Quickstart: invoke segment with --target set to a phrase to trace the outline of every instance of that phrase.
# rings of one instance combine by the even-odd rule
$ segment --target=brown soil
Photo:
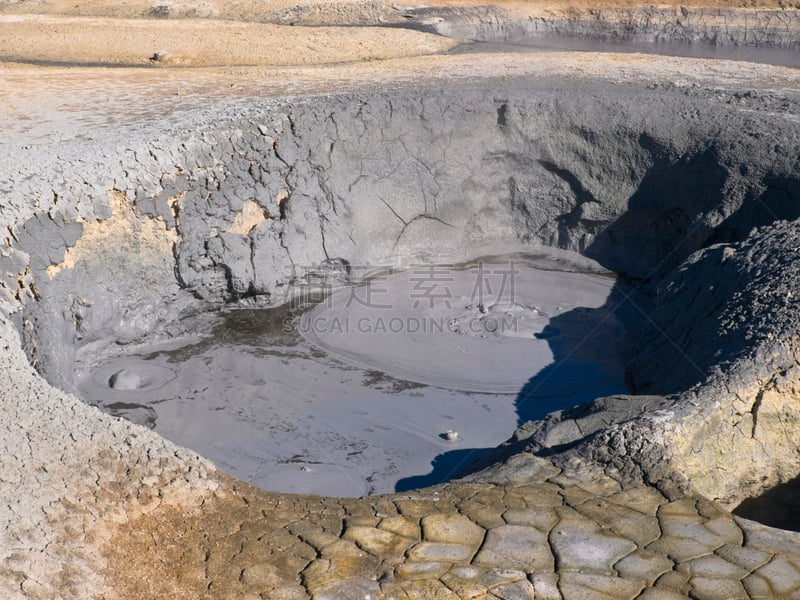
[[[362,61],[437,53],[453,47],[455,42],[441,37],[402,29],[377,30],[373,28],[310,28],[211,20],[144,20],[78,17],[26,16],[22,17],[0,17],[0,57],[11,61],[73,65],[88,64],[146,66],[216,66],[317,64]],[[157,53],[161,53],[157,60],[151,60]]]

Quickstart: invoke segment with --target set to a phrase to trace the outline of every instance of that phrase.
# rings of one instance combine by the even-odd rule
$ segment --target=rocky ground
[[[509,30],[484,24],[551,23],[548,30],[602,33],[640,22],[641,9],[615,4],[589,28],[590,6],[570,3],[437,6],[434,13],[373,2],[255,3],[36,2],[0,2],[0,128],[0,207],[3,313],[0,329],[0,557],[0,590],[8,598],[251,598],[800,598],[800,539],[796,533],[765,527],[727,512],[740,500],[797,477],[797,327],[792,286],[798,229],[792,209],[795,203],[800,78],[795,70],[762,65],[626,55],[567,53],[443,54],[457,43],[434,31],[498,40]],[[529,186],[541,185],[590,199],[564,227],[521,220],[542,227],[550,243],[599,253],[627,272],[664,276],[631,383],[647,396],[608,399],[525,426],[477,474],[435,489],[354,500],[270,494],[232,480],[206,461],[141,428],[107,416],[48,384],[29,362],[68,360],[54,350],[72,343],[39,333],[57,322],[44,319],[49,306],[76,330],[106,322],[100,306],[93,314],[59,273],[77,272],[95,259],[112,273],[146,273],[159,298],[182,298],[172,249],[179,231],[154,200],[176,182],[176,157],[193,154],[179,142],[188,130],[205,136],[212,161],[241,150],[209,127],[226,119],[239,124],[254,99],[274,104],[353,93],[369,100],[392,89],[413,98],[427,93],[419,85],[476,87],[505,80],[550,81],[531,95],[546,104],[564,88],[577,99],[551,114],[585,125],[625,104],[615,100],[584,111],[584,98],[636,95],[648,109],[627,109],[627,122],[646,122],[661,110],[670,115],[649,143],[654,156],[697,181],[712,181],[723,168],[739,174],[721,184],[719,205],[697,209],[695,222],[664,231],[705,234],[667,269],[643,252],[639,262],[591,241],[593,221],[618,221],[633,185],[616,179],[620,200],[603,198],[597,172],[562,158],[586,151],[539,146],[523,125],[510,136],[508,125],[536,112],[519,97],[498,113],[492,93],[454,106],[496,124],[485,147],[527,148],[559,160],[531,172]],[[798,11],[784,3],[696,3],[664,6],[658,31],[678,31],[672,24],[704,14],[691,36],[711,36],[731,15],[760,25],[725,29],[720,39],[752,39],[771,47],[790,48]],[[287,112],[299,118],[275,144],[284,157],[291,141],[316,123],[313,104]],[[680,163],[696,133],[718,140],[709,163]],[[181,267],[195,279],[195,293],[211,295],[214,271],[187,261]],[[236,200],[227,200],[225,216],[190,217],[205,227],[233,216]],[[624,130],[622,117],[597,138],[608,147]],[[414,30],[374,27],[335,29],[318,25],[380,25],[413,22]],[[139,279],[119,293],[151,302]],[[755,163],[763,189],[745,184]],[[705,295],[707,280],[723,271],[724,280]],[[111,262],[98,251],[113,245],[122,250]],[[139,253],[142,267],[126,267],[124,257]],[[689,366],[669,359],[675,352],[676,339]],[[148,324],[123,323],[132,337]],[[758,203],[774,218],[746,212]],[[180,235],[192,240],[189,212]],[[705,239],[725,243],[698,253]],[[310,175],[296,187],[313,193]],[[146,181],[154,173],[169,173],[172,179]],[[197,245],[210,240],[198,224]],[[613,160],[602,176],[622,170]],[[722,120],[702,124],[714,110]],[[506,183],[502,168],[491,177]]]

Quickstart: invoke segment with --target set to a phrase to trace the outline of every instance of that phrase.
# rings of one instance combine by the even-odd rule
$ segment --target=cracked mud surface
[[[504,3],[502,14],[477,4],[449,13],[412,13],[419,32],[362,31],[367,51],[340,44],[333,31],[316,31],[316,41],[331,41],[318,63],[381,56],[388,60],[300,67],[291,52],[255,67],[49,68],[4,63],[0,68],[0,223],[2,227],[0,355],[0,591],[7,598],[352,598],[767,598],[800,598],[800,541],[796,535],[732,516],[726,509],[797,477],[798,325],[792,290],[796,274],[800,77],[795,70],[751,64],[581,53],[440,55],[453,42],[430,32],[502,40],[516,13],[545,31],[609,35],[629,27],[686,41],[720,34],[720,44],[743,40],[778,48],[793,47],[797,9],[766,2],[740,13],[697,13],[712,3],[607,12],[587,26],[588,5],[541,5],[549,15]],[[458,252],[472,243],[511,238],[588,252],[634,278],[651,278],[656,306],[633,377],[645,395],[611,397],[525,425],[472,476],[434,489],[358,500],[270,494],[232,480],[203,459],[139,427],[106,416],[46,382],[28,361],[69,390],[76,343],[101,353],[109,331],[115,343],[132,342],[186,310],[271,294],[282,282],[269,277],[289,260],[311,268],[338,258],[373,258],[404,229],[392,211],[406,220],[428,213],[458,224],[460,235],[446,239]],[[191,17],[268,21],[268,25],[229,24],[232,31],[298,36],[287,24],[378,24],[399,12],[376,3],[279,4],[262,20],[245,4],[206,5],[211,12]],[[98,17],[186,17],[195,5],[120,2],[77,5]],[[2,12],[74,13],[75,4],[0,2]],[[83,38],[71,50],[83,65],[112,58]],[[157,49],[134,41],[121,60],[147,61]],[[726,283],[703,295],[703,283],[723,270]],[[3,26],[29,28],[37,19],[3,19]],[[682,370],[675,346],[697,369]],[[411,254],[427,237],[419,234],[404,250]],[[177,39],[197,25],[175,27]],[[373,202],[376,189],[390,204]]]
[[[169,597],[178,598],[258,597],[267,598],[499,598],[612,598],[617,600],[691,598],[713,599],[754,598],[795,598],[800,594],[800,548],[797,534],[775,534],[762,526],[735,518],[715,504],[702,498],[680,497],[668,499],[650,487],[622,488],[615,480],[574,463],[569,475],[540,463],[541,476],[520,484],[495,485],[482,483],[450,484],[413,493],[354,500],[274,495],[234,482],[194,509],[171,508],[136,518],[115,530],[105,552],[115,589],[125,598]]]

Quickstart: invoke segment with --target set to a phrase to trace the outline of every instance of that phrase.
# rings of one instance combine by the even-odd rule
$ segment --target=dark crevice
[[[497,124],[502,130],[508,126],[508,103],[504,102],[498,106],[497,111]]]

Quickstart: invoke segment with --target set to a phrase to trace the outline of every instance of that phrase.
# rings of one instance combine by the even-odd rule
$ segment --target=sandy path
[[[154,65],[215,66],[318,64],[375,60],[438,53],[453,47],[457,42],[445,38],[404,29],[342,28],[311,28],[211,20],[150,20],[33,16],[18,17],[0,15],[0,60],[11,61],[79,65],[101,64],[106,65],[146,66]],[[162,49],[168,53],[159,63],[149,60]]]

